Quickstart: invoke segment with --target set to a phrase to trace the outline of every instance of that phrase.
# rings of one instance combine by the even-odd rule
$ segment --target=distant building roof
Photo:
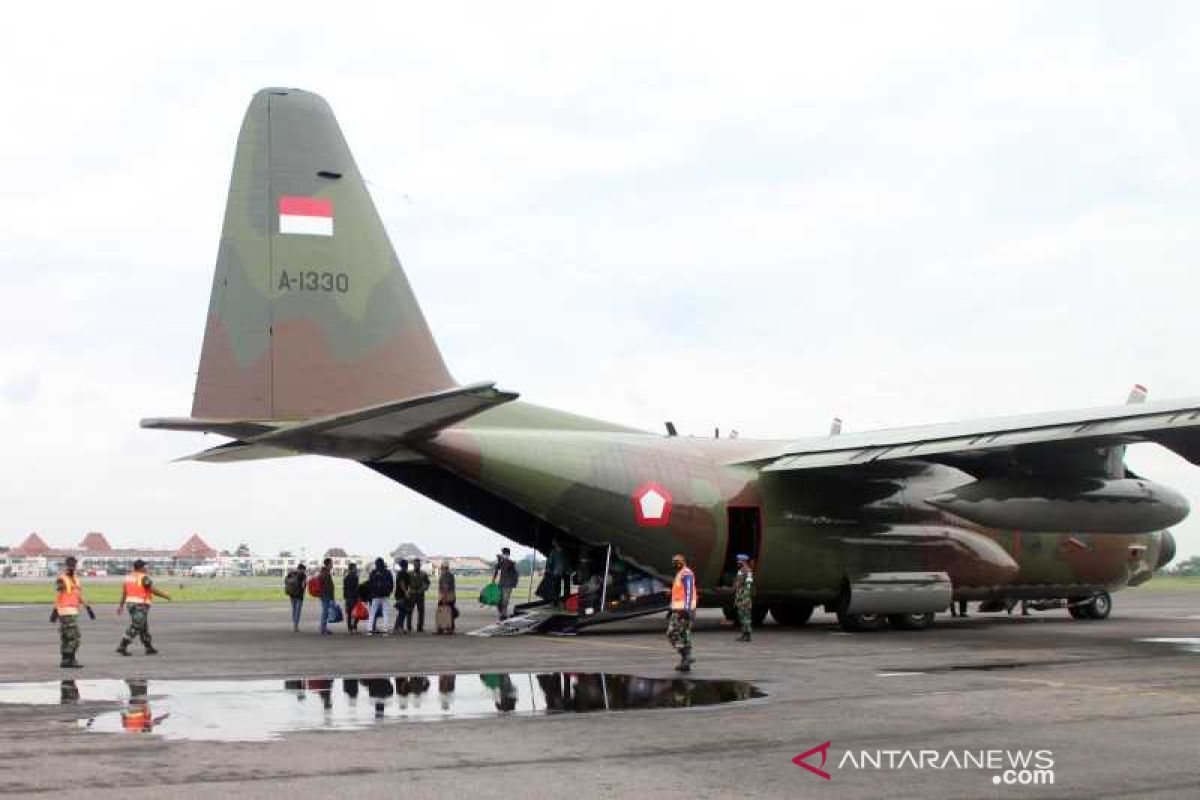
[[[215,557],[218,555],[217,551],[206,543],[198,534],[193,534],[174,554],[176,558],[191,559],[207,559]]]
[[[11,551],[11,554],[15,556],[38,556],[46,554],[52,550],[43,539],[36,533],[31,533],[23,542]]]
[[[466,570],[471,571],[486,571],[492,569],[492,563],[483,558],[466,556],[431,556],[430,561],[435,568],[440,567],[442,563],[448,561],[452,571]]]
[[[347,558],[349,554],[342,548],[337,547],[333,548],[330,548],[325,552],[324,557],[331,558]]]
[[[78,547],[83,550],[94,552],[111,552],[113,549],[103,534],[99,532],[89,532],[79,544]]]
[[[402,543],[391,553],[391,557],[396,560],[403,558],[410,560],[414,558],[426,559],[426,557],[422,550],[413,543]]]

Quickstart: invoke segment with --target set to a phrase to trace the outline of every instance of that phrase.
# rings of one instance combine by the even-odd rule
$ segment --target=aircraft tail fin
[[[457,385],[447,369],[330,107],[319,95],[294,89],[264,89],[255,95],[245,115],[237,145],[191,416],[206,420],[290,420],[315,418],[448,389]]]

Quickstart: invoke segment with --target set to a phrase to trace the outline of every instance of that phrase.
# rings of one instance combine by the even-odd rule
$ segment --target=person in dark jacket
[[[425,599],[426,593],[430,587],[430,578],[423,570],[420,559],[413,559],[413,570],[410,577],[408,592],[408,612],[407,629],[408,633],[413,633],[413,617],[417,618],[417,633],[423,632],[425,612]]]
[[[319,575],[321,583],[321,614],[318,632],[322,635],[332,635],[328,628],[328,624],[330,609],[335,601],[335,586],[332,574],[332,558],[324,558]]]
[[[343,579],[343,589],[344,605],[347,628],[351,634],[356,633],[358,620],[354,616],[354,609],[359,600],[360,580],[356,563],[350,563]]]
[[[383,634],[388,633],[387,607],[394,585],[392,575],[385,562],[382,558],[376,558],[375,565],[368,579],[368,586],[371,600],[369,613],[370,627],[367,633],[371,635],[379,632],[376,628],[376,620],[381,616],[383,623]]]
[[[288,596],[291,604],[293,631],[298,632],[307,581],[306,565],[300,561],[297,566],[288,572],[285,578],[285,592]]]
[[[398,560],[398,567],[395,577],[395,584],[394,593],[397,616],[396,623],[392,630],[393,634],[402,634],[406,632],[405,627],[406,620],[411,610],[408,601],[411,576],[409,572],[407,558]]]
[[[510,548],[504,546],[497,558],[492,579],[493,584],[498,581],[501,592],[501,599],[498,605],[498,614],[500,622],[508,618],[508,608],[512,592],[519,582],[519,574],[515,563],[511,558]]]

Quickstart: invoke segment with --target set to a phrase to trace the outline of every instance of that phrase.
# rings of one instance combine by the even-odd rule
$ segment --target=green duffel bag
[[[482,605],[493,606],[498,606],[501,598],[501,590],[498,584],[494,583],[490,583],[481,590],[479,597],[479,601]]]

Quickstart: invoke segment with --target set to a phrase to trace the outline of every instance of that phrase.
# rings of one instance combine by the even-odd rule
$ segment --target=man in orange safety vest
[[[144,560],[138,559],[133,562],[133,571],[125,577],[121,598],[117,609],[118,617],[128,604],[130,619],[130,624],[116,651],[124,656],[131,656],[127,646],[136,638],[140,639],[147,655],[156,655],[159,651],[153,647],[151,636],[148,629],[148,616],[153,596],[159,596],[169,601],[170,597],[167,593],[157,588],[146,574]]]
[[[72,555],[65,559],[63,572],[56,577],[56,593],[54,609],[50,619],[59,623],[61,661],[60,668],[82,668],[75,656],[81,641],[78,619],[80,608],[85,608],[90,616],[94,619],[94,612],[83,596],[82,589],[76,571],[77,560]]]
[[[694,573],[687,565],[684,554],[674,554],[673,561],[676,573],[672,587],[667,632],[667,637],[672,646],[679,651],[680,661],[676,669],[683,672],[689,672],[694,661],[692,657],[692,631],[694,615],[698,604],[698,596]]]

